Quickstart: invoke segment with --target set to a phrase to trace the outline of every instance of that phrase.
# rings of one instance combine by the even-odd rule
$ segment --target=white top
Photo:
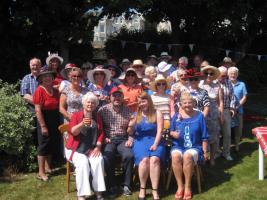
[[[156,93],[152,95],[151,96],[152,100],[156,110],[162,111],[161,112],[163,116],[163,120],[164,119],[170,120],[170,95],[166,94],[160,95]]]

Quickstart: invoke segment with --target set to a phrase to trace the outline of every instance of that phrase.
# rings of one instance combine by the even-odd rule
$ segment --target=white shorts
[[[198,151],[194,149],[189,149],[184,152],[183,152],[179,149],[175,149],[171,151],[171,154],[178,153],[181,155],[182,158],[184,154],[187,153],[191,154],[194,162],[196,165],[198,161]]]

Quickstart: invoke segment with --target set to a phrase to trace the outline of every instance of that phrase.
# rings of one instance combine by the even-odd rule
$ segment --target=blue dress
[[[173,139],[173,145],[171,151],[176,149],[180,150],[184,153],[186,150],[190,149],[194,149],[199,153],[199,157],[201,161],[203,157],[202,144],[203,140],[208,140],[208,132],[206,126],[205,120],[203,114],[199,111],[197,111],[197,112],[194,116],[190,118],[182,119],[179,113],[175,113],[171,121],[171,131],[176,131],[180,133],[180,135],[178,139]]]
[[[154,143],[157,132],[157,124],[155,123],[149,123],[146,118],[147,117],[143,117],[140,123],[136,124],[135,127],[135,135],[134,144],[132,148],[134,153],[135,165],[139,165],[143,158],[148,157],[155,156],[161,159],[161,163],[164,163],[165,159],[165,154],[166,150],[164,144],[162,140],[155,151],[151,151],[150,148]]]

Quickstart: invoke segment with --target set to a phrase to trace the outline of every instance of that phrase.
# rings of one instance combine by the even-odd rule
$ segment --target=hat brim
[[[171,68],[171,66],[173,65],[169,64],[167,65],[162,69],[158,68],[159,72],[162,72],[163,73],[167,71]]]
[[[201,72],[203,73],[208,70],[212,70],[214,73],[214,74],[213,78],[216,79],[220,76],[220,72],[219,69],[213,66],[204,66],[206,67],[201,68]]]
[[[109,69],[110,68],[115,69],[116,73],[115,77],[112,78],[117,78],[121,75],[122,71],[119,67],[112,65],[108,65],[105,67],[108,71]]]
[[[53,77],[54,80],[56,76],[56,72],[52,71],[44,71],[46,72],[41,72],[36,78],[36,79],[39,83],[41,77],[44,75],[49,74],[51,74]]]
[[[156,84],[161,81],[165,81],[167,84],[167,85],[165,90],[167,90],[171,89],[170,81],[169,80],[164,78],[163,80],[163,78],[161,79],[156,80],[151,83],[150,88],[151,90],[156,92],[157,88],[156,90]]]
[[[50,60],[54,58],[57,58],[60,62],[61,65],[63,62],[63,58],[57,55],[52,55],[54,56],[48,56],[46,59],[46,64],[49,65]]]
[[[89,71],[88,70],[87,76],[88,80],[94,84],[96,83],[94,77],[94,73],[97,72],[103,72],[105,74],[105,78],[103,82],[103,85],[106,85],[111,78],[111,72],[109,70],[105,69],[94,69]]]
[[[139,78],[139,82],[142,78],[139,74],[138,76],[138,72],[137,74],[134,68],[128,68],[126,72],[122,73],[120,77],[117,79],[122,80],[124,80],[126,78],[126,74],[129,72],[131,72],[131,71],[135,73],[137,77],[138,80]]]
[[[136,66],[143,66],[145,68],[149,65],[143,64],[133,64],[132,63],[131,68],[134,68]]]

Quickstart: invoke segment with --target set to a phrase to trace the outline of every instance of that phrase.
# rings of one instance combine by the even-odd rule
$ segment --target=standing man
[[[227,75],[227,68],[223,66],[222,66],[218,68],[220,72],[219,81],[220,84],[223,91],[223,102],[224,108],[223,112],[224,116],[224,121],[222,125],[223,145],[223,156],[226,160],[230,161],[234,160],[233,159],[230,154],[231,136],[231,119],[235,114],[236,99],[234,93],[233,87]]]
[[[37,75],[40,73],[41,63],[40,59],[36,58],[32,58],[29,62],[30,68],[31,73],[24,76],[24,77],[21,82],[20,90],[20,94],[23,98],[28,104],[28,107],[31,112],[35,114],[35,110],[33,102],[33,95],[38,85],[38,83],[36,79]],[[37,147],[37,134],[35,130],[32,134],[33,134],[34,143]],[[36,123],[36,120],[35,121]]]
[[[128,129],[132,114],[130,110],[127,106],[123,105],[123,100],[124,98],[122,90],[119,88],[115,87],[110,91],[111,95],[110,97],[111,103],[108,104],[100,108],[98,112],[99,116],[102,118],[104,131],[105,135],[105,145],[103,153],[105,169],[107,176],[107,186],[109,189],[110,196],[115,197],[117,193],[116,188],[115,177],[115,159],[117,153],[121,156],[121,160],[124,172],[124,179],[122,184],[123,188],[123,194],[127,196],[131,195],[130,185],[133,166],[133,154],[131,148],[133,143],[133,139],[128,133]]]

